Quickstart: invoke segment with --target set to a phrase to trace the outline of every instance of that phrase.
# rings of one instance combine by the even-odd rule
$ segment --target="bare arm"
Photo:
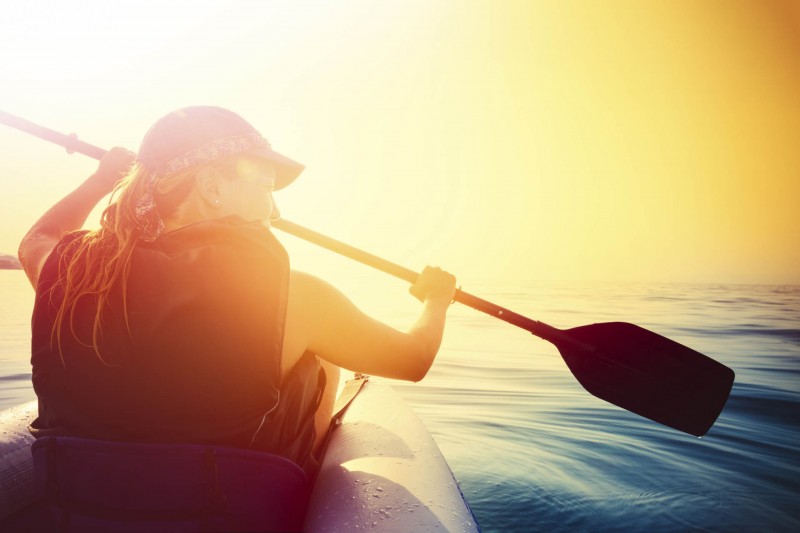
[[[447,310],[455,290],[455,280],[452,275],[437,269],[427,268],[410,292],[423,301],[423,310],[415,323],[406,333],[397,330],[364,314],[337,289],[316,277],[298,272],[292,272],[286,342],[296,345],[292,352],[298,353],[302,347],[311,350],[327,361],[348,370],[397,379],[419,381],[425,376],[438,351],[442,338]]]
[[[133,162],[134,154],[122,148],[113,148],[103,157],[96,171],[72,192],[55,204],[36,222],[22,239],[18,252],[19,259],[32,285],[36,287],[43,264],[63,235],[70,231],[80,229],[93,209],[101,199],[113,190],[114,185]]]

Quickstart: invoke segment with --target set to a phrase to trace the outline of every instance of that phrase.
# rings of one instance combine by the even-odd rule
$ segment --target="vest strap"
[[[335,402],[334,409],[331,421],[332,426],[339,424],[347,409],[369,379],[369,375],[357,373],[352,380],[347,381],[341,393]]]

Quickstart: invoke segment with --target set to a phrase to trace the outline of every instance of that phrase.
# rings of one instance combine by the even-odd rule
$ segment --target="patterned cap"
[[[138,156],[140,163],[150,170],[159,173],[172,173],[234,154],[243,153],[265,158],[274,164],[276,173],[275,190],[280,189],[292,183],[304,169],[304,165],[274,151],[264,137],[251,125],[238,114],[223,108],[211,106],[195,106],[181,109],[164,116],[152,126],[143,139]]]

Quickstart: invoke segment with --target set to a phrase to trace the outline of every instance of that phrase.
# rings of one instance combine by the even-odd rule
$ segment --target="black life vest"
[[[138,442],[211,444],[255,449],[281,454],[302,465],[307,460],[314,437],[313,418],[322,388],[319,365],[311,353],[302,359],[286,384],[281,384],[281,354],[288,292],[289,262],[285,250],[265,226],[231,217],[191,225],[165,234],[152,243],[139,242],[134,249],[125,303],[121,284],[115,286],[108,307],[102,311],[102,334],[98,342],[102,361],[91,346],[91,329],[97,304],[92,297],[83,297],[77,304],[73,336],[67,323],[63,330],[61,356],[51,332],[63,290],[58,282],[71,258],[65,255],[66,245],[82,233],[67,235],[44,264],[37,291],[32,324],[33,385],[39,399],[39,417],[31,427],[35,435],[59,434],[95,439]],[[122,306],[127,306],[128,324]]]

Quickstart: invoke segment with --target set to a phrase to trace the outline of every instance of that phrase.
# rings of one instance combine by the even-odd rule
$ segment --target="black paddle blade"
[[[734,372],[724,365],[690,348],[633,324],[613,322],[588,325],[563,331],[566,338],[554,341],[571,371],[588,392],[615,405],[665,425],[696,436],[702,436],[710,429],[727,401],[734,379]]]

